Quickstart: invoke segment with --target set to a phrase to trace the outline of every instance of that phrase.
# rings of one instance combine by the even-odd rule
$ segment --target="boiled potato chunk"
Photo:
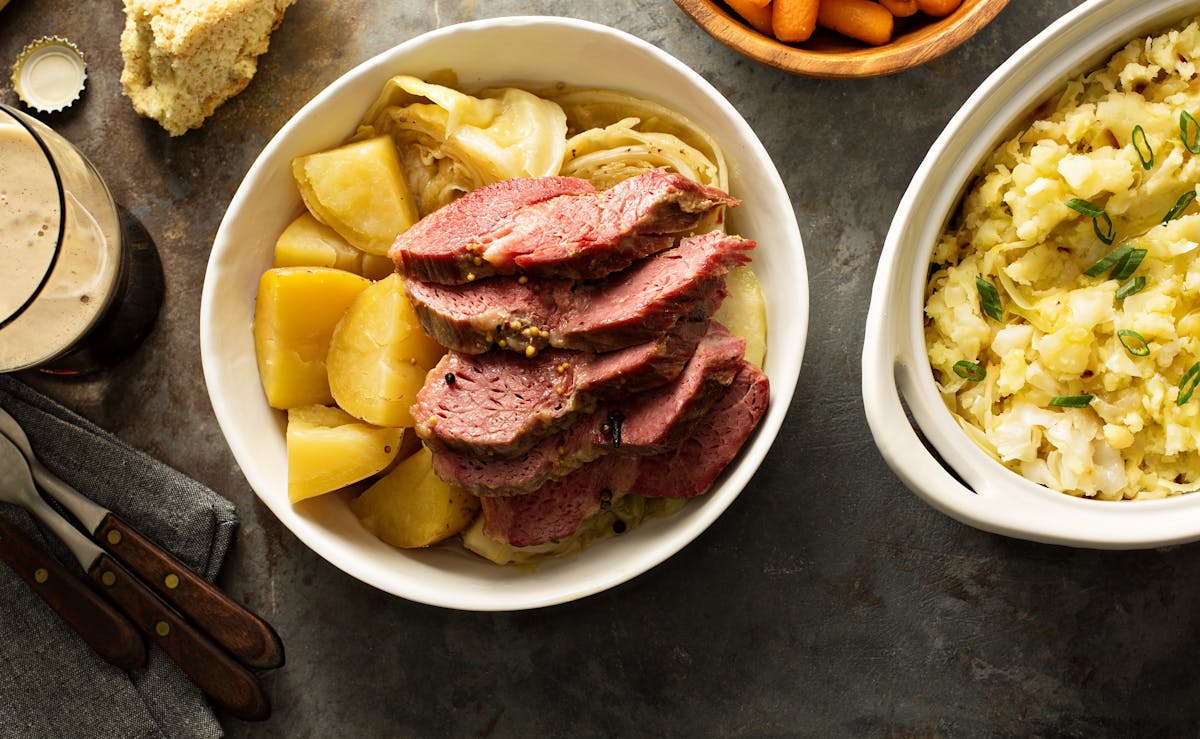
[[[765,303],[760,284],[750,266],[740,266],[731,270],[727,278],[728,295],[713,318],[728,328],[730,332],[745,339],[746,343],[745,359],[759,368],[763,366],[767,344],[767,324]]]
[[[328,378],[333,398],[340,407],[362,420],[378,426],[410,427],[414,424],[409,408],[423,384],[427,373],[443,355],[444,349],[426,335],[405,295],[401,275],[393,274],[367,288],[358,296],[334,331],[327,359]]]
[[[297,158],[292,162],[292,170],[303,200],[310,212],[320,221],[329,226],[354,246],[371,254],[385,255],[397,235],[417,220],[416,207],[407,187],[393,140],[390,136],[383,135]]]
[[[339,489],[368,477],[386,468],[399,453],[403,429],[375,427],[362,422],[338,408],[315,405],[289,409],[286,436],[289,499],[294,502]]]
[[[394,470],[380,479],[349,504],[366,529],[385,542],[401,548],[425,547],[443,540],[461,531],[475,518],[480,506],[477,497],[441,481],[432,470],[432,453],[424,448],[398,464]]]
[[[381,279],[396,270],[394,263],[385,256],[369,254],[351,245],[334,230],[319,221],[307,211],[298,217],[285,229],[276,242],[274,253],[274,267],[305,266],[316,266],[337,268],[375,280]]]
[[[316,267],[289,267],[267,270],[260,279],[253,328],[260,377],[269,403],[272,407],[284,409],[305,405],[332,403],[333,398],[327,379],[326,360],[334,328],[355,299],[371,283],[366,278],[339,269]]]

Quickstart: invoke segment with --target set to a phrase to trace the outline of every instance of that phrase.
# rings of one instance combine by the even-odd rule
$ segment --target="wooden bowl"
[[[678,6],[715,39],[750,59],[798,75],[826,78],[861,78],[887,75],[918,66],[946,53],[963,43],[989,22],[1008,4],[1008,0],[964,0],[957,10],[942,19],[919,14],[908,18],[897,18],[892,42],[879,46],[870,46],[820,28],[803,44],[788,44],[761,33],[742,20],[733,10],[718,0],[675,0]]]

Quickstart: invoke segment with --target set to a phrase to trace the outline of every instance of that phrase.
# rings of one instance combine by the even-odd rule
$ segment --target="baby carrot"
[[[880,45],[888,42],[891,38],[894,26],[894,17],[883,6],[871,0],[821,0],[817,16],[817,24],[825,28],[873,45]]]
[[[762,2],[758,0],[725,0],[726,4],[731,8],[748,23],[759,32],[769,36],[773,35],[772,20],[772,12],[769,0]]]
[[[800,42],[808,40],[815,29],[819,4],[818,0],[774,0],[772,4],[772,23],[775,35],[779,40],[787,42]]]
[[[917,4],[921,12],[937,17],[942,17],[948,15],[960,6],[962,0],[917,0]]]
[[[894,17],[908,17],[918,13],[918,7],[917,0],[879,0],[880,4],[884,6]]]

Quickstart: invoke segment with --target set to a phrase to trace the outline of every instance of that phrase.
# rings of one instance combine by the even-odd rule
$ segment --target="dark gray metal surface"
[[[275,623],[287,645],[288,665],[266,676],[275,716],[263,725],[224,720],[229,736],[698,736],[887,735],[893,736],[1198,734],[1200,726],[1196,681],[1200,668],[1200,546],[1138,552],[1099,552],[1038,545],[981,533],[936,513],[907,491],[884,464],[869,435],[860,398],[859,353],[876,260],[895,207],[929,145],[972,90],[1013,51],[1080,0],[1014,0],[977,38],[921,68],[886,78],[843,82],[795,77],[746,61],[707,36],[668,0],[419,2],[387,0],[302,0],[288,12],[251,86],[197,130],[175,140],[134,112],[119,90],[121,3],[16,0],[0,14],[0,60],[7,66],[27,40],[46,34],[68,35],[89,55],[89,88],[80,104],[47,120],[85,151],[122,202],[144,221],[160,247],[166,271],[167,299],[158,327],[137,356],[115,369],[85,381],[30,380],[46,393],[236,502],[242,523],[220,584]],[[453,22],[513,14],[571,15],[614,25],[663,47],[711,80],[747,118],[782,171],[803,234],[810,273],[813,321],[798,392],[772,452],[750,486],[714,526],[680,554],[625,586],[571,605],[515,614],[464,614],[413,604],[360,584],[311,553],[258,502],[233,461],[212,415],[199,367],[198,322],[201,283],[213,237],[233,191],[263,145],[297,108],[348,68],[408,38]],[[16,102],[5,73],[0,99]]]

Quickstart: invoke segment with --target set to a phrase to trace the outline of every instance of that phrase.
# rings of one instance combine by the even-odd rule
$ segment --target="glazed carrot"
[[[942,17],[948,15],[960,6],[962,0],[916,0],[918,6],[921,12],[937,17]]]
[[[888,42],[891,38],[894,26],[894,17],[883,6],[871,0],[821,0],[817,16],[817,25],[872,45],[880,45]]]
[[[808,40],[815,29],[819,4],[818,0],[774,0],[772,4],[772,22],[775,35],[779,40],[787,42],[800,42]]]
[[[769,36],[773,35],[772,20],[772,11],[770,5],[770,0],[766,0],[761,4],[756,0],[725,0],[726,4],[731,8],[748,23],[759,32]]]
[[[884,6],[894,17],[908,17],[918,13],[918,5],[917,0],[879,0],[880,4]]]

